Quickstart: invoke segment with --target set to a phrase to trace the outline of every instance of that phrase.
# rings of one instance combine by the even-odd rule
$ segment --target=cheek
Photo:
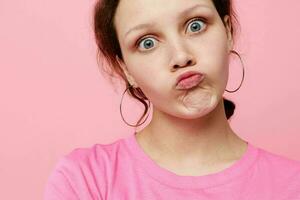
[[[210,84],[214,87],[220,88],[220,91],[226,85],[228,77],[228,64],[229,60],[227,46],[227,42],[226,35],[222,34],[221,30],[219,30],[219,33],[211,34],[201,41],[201,48],[197,47],[198,51],[197,55],[199,64],[199,68],[203,67],[203,71],[208,75],[209,79],[211,82]]]
[[[228,49],[228,45],[227,38],[225,30],[226,29],[220,28],[216,29],[215,30],[215,31],[209,36],[207,40],[211,47],[211,51],[218,57],[218,60],[224,60],[224,56],[225,57],[229,54],[227,53]]]
[[[131,73],[138,84],[142,89],[144,86],[145,90],[147,87],[156,88],[163,87],[163,84],[166,80],[168,70],[168,66],[162,63],[165,63],[165,55],[161,53],[154,52],[150,52],[147,54],[133,54],[128,57],[128,65],[131,69]]]
[[[228,59],[227,39],[225,33],[222,32],[222,30],[216,30],[216,31],[207,36],[204,42],[203,42],[205,47],[204,50],[205,52],[206,50],[207,54],[210,54],[210,57],[214,57],[214,61],[218,63],[224,63]]]
[[[131,73],[134,78],[135,81],[142,90],[147,97],[154,95],[156,96],[160,94],[157,93],[166,93],[170,84],[166,81],[167,79],[166,73],[161,68],[161,63],[159,63],[158,58],[157,58],[154,62],[152,58],[152,63],[146,56],[143,58],[133,58],[131,59],[135,61],[133,62],[128,62],[131,67]]]

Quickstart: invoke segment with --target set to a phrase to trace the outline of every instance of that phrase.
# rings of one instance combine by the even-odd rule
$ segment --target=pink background
[[[88,147],[96,143],[108,143],[133,133],[133,129],[124,124],[119,113],[119,103],[124,87],[112,86],[101,76],[96,63],[96,48],[92,28],[92,7],[95,1],[50,1],[38,0],[18,1],[0,0],[0,137],[0,199],[24,199],[37,200],[42,198],[45,183],[54,165],[61,156],[78,147]],[[278,0],[253,0],[249,1],[238,1],[236,7],[241,27],[239,34],[237,51],[242,55],[245,65],[245,80],[239,91],[233,94],[225,92],[225,96],[233,100],[237,106],[234,116],[231,121],[232,127],[243,138],[262,148],[290,158],[300,160],[300,105],[299,72],[300,32],[299,19],[300,2],[296,0],[285,2]],[[123,107],[125,118],[132,123],[142,114],[142,106],[125,97]],[[231,65],[229,81],[227,89],[235,89],[241,79],[241,67],[237,61]],[[130,109],[137,111],[129,113]]]

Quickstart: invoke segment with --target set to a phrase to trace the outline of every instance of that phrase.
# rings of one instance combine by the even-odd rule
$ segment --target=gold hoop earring
[[[128,89],[136,89],[131,85],[129,83],[129,87],[126,88],[122,95],[120,105],[120,113],[123,121],[128,125],[132,127],[137,127],[143,124],[147,119],[149,115],[149,111],[146,117],[142,123],[134,125],[130,124],[127,122],[126,121],[123,116],[122,113],[122,104],[124,95]],[[149,106],[147,107],[150,108],[150,104],[151,105],[149,100],[148,99],[146,100],[150,103],[146,104]],[[150,109],[146,110],[148,111]]]
[[[244,65],[243,61],[239,54],[239,53],[234,50],[230,50],[230,52],[238,56],[242,64],[243,74],[242,80],[238,88],[232,91],[226,90],[226,89],[224,90],[230,93],[233,93],[237,91],[238,91],[242,84],[244,80],[244,73],[245,75]]]

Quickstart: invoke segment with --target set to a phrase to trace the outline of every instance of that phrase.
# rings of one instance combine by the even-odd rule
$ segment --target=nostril
[[[175,70],[176,69],[179,68],[179,65],[174,65]]]
[[[187,65],[190,65],[192,62],[190,59],[187,63]]]
[[[193,64],[193,60],[189,59],[185,64],[186,65],[182,65],[182,66],[177,64],[173,66],[173,70],[174,69],[181,67],[185,67]]]

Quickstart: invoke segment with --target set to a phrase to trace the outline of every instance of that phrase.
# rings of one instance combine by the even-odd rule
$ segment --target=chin
[[[181,108],[179,112],[177,112],[176,116],[185,119],[197,119],[203,117],[204,117],[210,114],[214,111],[218,104],[217,98],[212,97],[210,101],[202,102],[204,103],[196,105],[190,106],[181,106]]]

